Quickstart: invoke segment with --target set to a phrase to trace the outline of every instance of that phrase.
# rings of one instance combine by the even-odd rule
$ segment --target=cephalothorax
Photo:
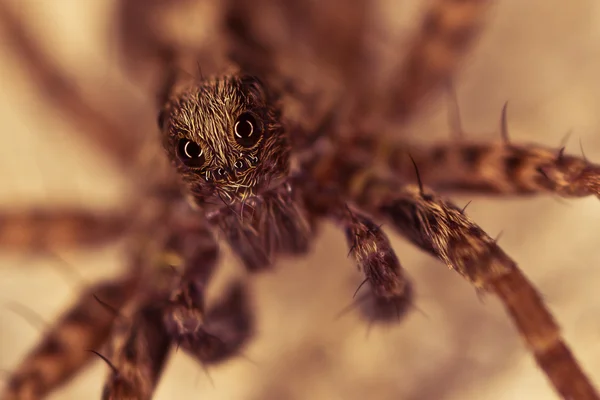
[[[221,362],[240,354],[254,333],[253,304],[242,281],[233,283],[218,302],[207,307],[204,298],[220,259],[218,231],[246,269],[252,273],[272,267],[280,255],[300,255],[308,252],[319,222],[329,220],[345,233],[348,254],[365,277],[356,294],[363,316],[371,322],[395,322],[411,307],[413,287],[379,222],[384,222],[419,248],[457,272],[481,292],[498,296],[540,367],[563,400],[600,400],[600,396],[561,336],[559,327],[536,289],[496,241],[469,218],[464,209],[437,194],[435,190],[489,195],[550,193],[566,197],[599,196],[600,166],[555,149],[512,143],[504,131],[502,142],[476,143],[462,140],[421,147],[405,141],[388,141],[362,126],[339,133],[336,121],[326,120],[313,132],[296,131],[293,135],[320,139],[292,141],[272,86],[264,82],[277,72],[275,50],[261,44],[252,32],[251,4],[237,0],[228,6],[222,24],[232,46],[231,58],[244,70],[210,78],[172,79],[176,67],[168,61],[158,120],[160,134],[152,161],[161,173],[148,177],[132,172],[132,184],[138,185],[139,196],[128,205],[126,214],[102,216],[83,210],[40,210],[35,213],[1,213],[2,230],[31,228],[32,235],[0,235],[0,246],[33,252],[84,244],[98,245],[122,236],[128,240],[128,265],[123,277],[90,287],[10,375],[2,400],[40,399],[74,376],[85,364],[99,356],[110,366],[102,399],[151,399],[171,350],[180,348],[202,364]],[[343,57],[354,45],[313,43],[318,58],[326,59],[349,90],[348,97],[384,118],[407,118],[427,94],[438,89],[449,78],[480,26],[484,1],[437,0],[429,11],[404,64],[396,72],[385,103],[373,101],[367,85],[354,84],[357,57]],[[88,120],[91,135],[125,166],[131,164],[130,146],[107,145],[106,136],[125,141],[127,136],[93,111],[27,37],[4,3],[0,3],[0,16],[45,90],[75,118]],[[297,32],[312,27],[325,33],[328,27],[308,23],[286,2],[290,30]],[[160,56],[178,52],[149,34],[143,37],[151,42]],[[352,14],[357,20],[343,40],[355,38],[365,14],[359,7]]]

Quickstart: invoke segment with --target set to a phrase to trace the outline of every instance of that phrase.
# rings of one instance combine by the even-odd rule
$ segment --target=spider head
[[[229,75],[186,85],[171,95],[159,118],[163,136],[163,144],[171,160],[196,201],[200,203],[216,199],[233,203],[260,193],[288,175],[290,150],[287,136],[280,122],[280,111],[275,108],[265,88],[257,78],[240,75]]]

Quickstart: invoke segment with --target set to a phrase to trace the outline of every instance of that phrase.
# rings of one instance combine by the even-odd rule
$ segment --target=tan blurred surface
[[[199,366],[181,353],[172,358],[157,392],[156,399],[312,399],[316,400],[393,399],[484,399],[495,400],[556,398],[497,301],[489,296],[481,303],[472,288],[443,266],[395,237],[397,253],[416,284],[417,308],[399,325],[368,328],[353,312],[339,319],[335,317],[351,300],[359,274],[348,259],[341,233],[328,226],[317,241],[315,252],[304,259],[281,263],[277,272],[256,278],[253,286],[260,334],[245,353],[248,359],[240,358],[209,370],[210,380]],[[557,147],[567,131],[573,131],[567,150],[578,154],[580,138],[587,157],[600,162],[600,6],[596,0],[557,1],[499,1],[491,11],[487,28],[456,82],[465,130],[478,139],[496,136],[500,109],[508,99],[510,134],[513,141],[534,141]],[[600,248],[597,243],[600,203],[594,198],[566,202],[550,197],[530,199],[474,199],[467,211],[492,236],[503,230],[501,245],[535,282],[563,327],[565,337],[593,379],[600,385]],[[1,36],[1,67],[0,204],[5,207],[65,203],[107,208],[118,202],[126,184],[102,156],[71,132],[74,128],[38,94]],[[114,45],[104,40],[110,2],[65,0],[50,2],[30,0],[11,4],[20,4],[37,36],[64,66],[92,88],[100,88],[117,78]],[[49,322],[67,306],[80,282],[66,278],[54,261],[0,255],[0,304],[12,301],[26,305]],[[39,338],[42,328],[0,307],[0,369],[11,370]],[[101,249],[91,253],[71,252],[62,256],[89,282],[114,273],[120,266],[117,252]],[[51,397],[64,400],[98,398],[107,366],[98,361],[74,381]],[[444,104],[440,103],[411,126],[411,132],[441,137],[449,132]],[[411,19],[387,1],[389,23],[406,22]],[[139,99],[139,93],[123,87],[123,98]],[[111,96],[120,97],[120,89],[113,84]],[[456,198],[457,204],[465,204],[470,198]],[[233,262],[227,255],[222,263]]]

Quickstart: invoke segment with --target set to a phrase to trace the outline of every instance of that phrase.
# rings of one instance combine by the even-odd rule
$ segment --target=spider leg
[[[319,218],[327,218],[331,220],[344,230],[349,252],[359,269],[365,276],[355,295],[366,285],[367,293],[359,297],[359,303],[369,320],[383,322],[396,320],[405,313],[412,304],[413,294],[412,286],[401,265],[385,233],[371,218],[361,211],[346,204],[339,192],[332,188],[321,187],[308,177],[298,178],[298,184],[302,189],[307,207],[313,215]]]
[[[174,256],[175,263],[170,265],[181,272],[170,290],[169,298],[164,308],[164,323],[177,346],[191,347],[187,345],[195,340],[198,329],[202,326],[205,316],[205,292],[216,266],[219,253],[218,245],[209,230],[193,232],[179,233],[174,234],[166,251]]]
[[[32,36],[15,11],[11,9],[8,2],[0,2],[0,22],[9,44],[13,46],[23,62],[23,67],[30,73],[30,78],[36,82],[39,87],[41,94],[47,97],[49,102],[53,104],[59,109],[65,111],[69,116],[85,134],[85,138],[107,153],[116,162],[123,168],[131,168],[136,157],[132,156],[132,149],[136,148],[140,135],[132,133],[132,127],[124,127],[119,125],[102,113],[98,112],[67,75],[47,56],[38,43],[32,40]]]
[[[138,308],[137,306],[134,313],[123,325],[116,327],[109,357],[101,356],[111,368],[110,374],[105,384],[102,395],[102,400],[150,400],[161,375],[171,347],[171,339],[163,322],[163,313],[162,306],[156,297],[148,300]]]
[[[557,392],[565,399],[598,400],[600,396],[576,360],[560,333],[560,328],[535,288],[509,256],[497,245],[496,241],[466,216],[460,208],[418,185],[399,188],[394,180],[372,176],[353,188],[352,197],[365,208],[389,221],[396,230],[420,248],[438,258],[474,285],[478,290],[495,294],[500,299],[522,336],[540,368],[544,371]]]
[[[131,243],[131,273],[136,276],[136,281],[139,286],[135,296],[119,314],[119,321],[112,333],[112,340],[107,355],[98,353],[111,369],[103,391],[103,399],[150,399],[159,380],[173,342],[178,343],[183,332],[204,309],[203,298],[197,304],[195,294],[203,291],[213,273],[218,254],[218,246],[205,220],[183,200],[176,202],[166,202],[164,198],[159,198],[155,208],[150,208],[149,220],[141,219]],[[147,235],[148,230],[155,232],[151,239]],[[179,269],[184,269],[182,277]]]
[[[183,349],[203,364],[217,364],[239,354],[252,337],[254,332],[254,320],[250,305],[250,298],[244,285],[240,282],[236,282],[230,287],[225,295],[219,302],[209,309],[202,319],[197,321],[197,325],[194,332],[190,335],[180,344]]]
[[[6,389],[0,396],[1,400],[38,399],[43,397],[60,385],[72,378],[93,356],[88,350],[98,350],[109,335],[117,314],[101,303],[105,301],[115,310],[120,309],[125,303],[129,296],[133,283],[130,278],[101,283],[88,288],[82,293],[77,302],[49,331],[39,345],[31,351],[19,367],[10,375]]]
[[[425,16],[416,37],[412,42],[405,60],[394,74],[397,79],[389,89],[389,94],[385,95],[386,100],[381,104],[385,113],[385,119],[393,121],[403,121],[410,117],[426,97],[442,87],[449,80],[464,57],[475,41],[484,23],[484,17],[490,2],[486,0],[469,0],[465,1],[443,0],[435,0]]]
[[[164,324],[174,342],[185,351],[203,363],[216,363],[230,357],[241,349],[253,334],[253,320],[248,297],[244,287],[239,283],[235,284],[227,293],[224,298],[206,313],[205,306],[205,292],[214,271],[218,257],[218,245],[206,225],[194,231],[178,232],[171,237],[167,251],[173,256],[170,258],[180,260],[174,267],[183,271],[171,292],[163,312]]]
[[[115,213],[98,213],[91,211],[71,208],[46,210],[42,208],[19,211],[0,211],[0,248],[4,251],[13,251],[25,253],[40,253],[78,247],[99,246],[118,239],[125,231],[128,225],[128,219],[123,215]]]
[[[589,162],[584,158],[565,154],[564,148],[555,149],[533,144],[520,144],[503,141],[494,143],[462,142],[441,143],[425,148],[399,143],[380,142],[364,138],[350,145],[346,150],[355,149],[366,157],[367,162],[381,162],[393,174],[407,181],[415,181],[416,178],[411,158],[415,160],[422,178],[429,185],[439,191],[450,192],[467,192],[479,194],[530,195],[541,193],[551,193],[568,198],[594,195],[600,197],[600,166]]]
[[[365,275],[365,283],[368,283],[368,292],[359,298],[364,312],[371,321],[387,322],[397,320],[407,312],[412,303],[413,292],[410,280],[406,276],[402,267],[387,237],[381,228],[365,215],[349,208],[345,214],[331,215],[345,230],[346,240],[350,250],[350,254],[359,268]]]

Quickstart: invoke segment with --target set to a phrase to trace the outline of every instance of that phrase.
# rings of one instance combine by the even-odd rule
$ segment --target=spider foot
[[[399,295],[391,297],[387,297],[377,296],[371,288],[364,294],[359,299],[361,315],[371,323],[395,323],[401,321],[413,306],[414,292],[411,282],[406,280],[403,293]]]
[[[386,236],[379,226],[366,216],[349,210],[344,219],[346,241],[350,248],[350,254],[354,259],[359,268],[363,271],[375,297],[383,299],[395,299],[404,297],[407,291],[408,281],[405,277],[401,265]]]
[[[195,347],[197,356],[203,363],[215,365],[239,354],[254,334],[254,319],[250,307],[249,295],[246,289],[239,281],[229,289],[224,298],[207,313],[206,320],[203,329],[205,333],[204,338],[198,341]]]

